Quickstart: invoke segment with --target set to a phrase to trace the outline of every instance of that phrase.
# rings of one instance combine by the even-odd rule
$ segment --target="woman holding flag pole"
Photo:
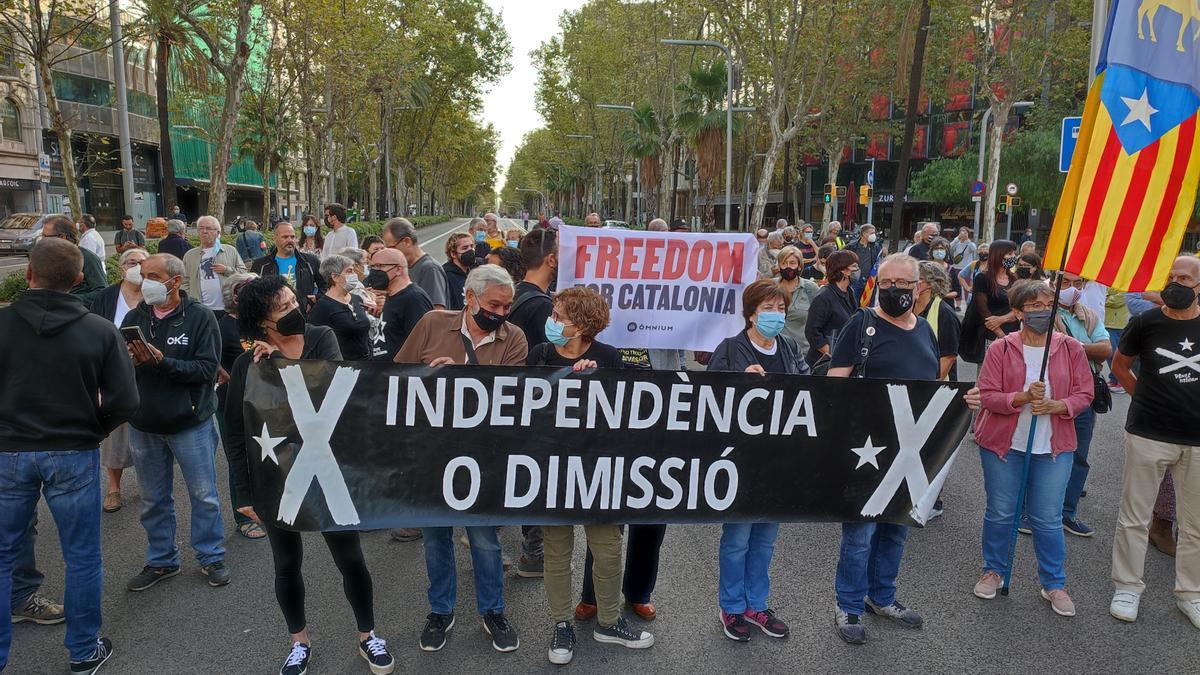
[[[1019,509],[1025,503],[1031,522],[1043,596],[1060,616],[1075,616],[1075,606],[1066,590],[1065,543],[1062,525],[1063,500],[1072,468],[1071,456],[1061,455],[1074,452],[1077,441],[1073,419],[1090,405],[1095,392],[1084,349],[1077,340],[1050,330],[1059,292],[1040,281],[1019,281],[1008,290],[1010,306],[1021,322],[1021,330],[994,342],[988,350],[978,376],[978,402],[982,409],[973,427],[981,454],[987,500],[982,536],[983,574],[973,589],[976,596],[988,600],[1009,588]]]

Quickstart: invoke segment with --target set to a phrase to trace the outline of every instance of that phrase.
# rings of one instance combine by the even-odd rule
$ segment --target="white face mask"
[[[1060,290],[1060,305],[1067,308],[1073,307],[1078,301],[1081,294],[1080,289],[1071,286]]]
[[[160,306],[166,303],[169,299],[169,295],[167,287],[164,283],[149,279],[142,280],[142,288],[143,298],[150,306]]]
[[[870,243],[875,243],[877,240],[877,235],[873,233],[872,233],[867,236],[867,241]]]
[[[140,265],[129,268],[125,272],[124,277],[125,281],[135,285],[142,285],[143,281],[140,271]]]
[[[358,276],[354,273],[349,273],[344,275],[344,279],[341,285],[343,289],[348,292],[354,290],[362,285]]]

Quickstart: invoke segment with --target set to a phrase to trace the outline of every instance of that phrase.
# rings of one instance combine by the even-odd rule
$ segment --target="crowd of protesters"
[[[606,299],[586,287],[556,289],[559,254],[555,218],[530,231],[503,228],[492,213],[447,236],[441,265],[422,247],[422,233],[403,217],[387,221],[380,236],[358,240],[342,206],[332,203],[318,220],[276,224],[271,248],[254,225],[224,245],[216,219],[198,218],[199,246],[192,247],[172,223],[156,255],[126,228],[119,240],[121,279],[105,287],[101,257],[88,249],[89,216],[78,226],[65,216],[48,218],[26,271],[30,289],[0,315],[0,370],[7,378],[69,383],[65,386],[0,391],[0,506],[0,603],[9,602],[13,622],[65,623],[71,672],[93,673],[113,655],[113,641],[101,636],[101,513],[123,508],[122,473],[134,468],[147,544],[143,569],[125,582],[129,592],[142,592],[182,572],[186,557],[176,544],[175,466],[187,485],[189,544],[196,568],[213,587],[231,583],[218,485],[227,479],[237,534],[270,545],[276,596],[290,639],[280,675],[305,674],[314,651],[305,616],[304,536],[259,519],[247,460],[248,442],[259,430],[246,427],[242,404],[250,364],[270,358],[569,368],[583,376],[605,368],[686,369],[687,355],[677,350],[619,350],[597,339],[611,319]],[[759,230],[758,280],[747,285],[741,298],[744,327],[698,359],[711,371],[925,380],[958,379],[959,359],[979,364],[977,385],[966,395],[983,472],[982,573],[973,590],[980,599],[993,599],[1003,586],[1013,528],[1033,535],[1041,595],[1057,615],[1074,616],[1075,604],[1067,590],[1065,534],[1092,536],[1079,511],[1096,415],[1109,412],[1111,392],[1130,394],[1124,473],[1112,560],[1112,616],[1125,622],[1137,619],[1148,545],[1176,556],[1176,605],[1200,630],[1200,384],[1193,354],[1200,353],[1200,258],[1180,256],[1162,293],[1126,295],[1070,274],[1047,275],[1038,256],[1005,239],[976,245],[966,227],[951,241],[926,224],[900,253],[890,253],[869,224],[848,233],[831,221],[816,240],[812,224],[779,222],[774,231]],[[654,592],[665,525],[584,525],[587,550],[583,577],[576,587],[571,565],[575,533],[571,526],[522,527],[517,575],[544,579],[548,611],[548,660],[561,665],[574,659],[577,625],[595,619],[594,640],[640,650],[653,646],[656,637],[624,616],[624,606],[643,622],[655,620]],[[836,634],[851,645],[867,642],[867,614],[910,628],[922,627],[923,616],[897,599],[907,527],[879,522],[843,523],[834,585]],[[770,605],[771,574],[779,523],[727,523],[719,539],[717,607],[724,636],[743,643],[756,633],[784,639],[791,629]],[[423,543],[430,609],[418,641],[422,651],[442,650],[456,624],[457,550],[452,527],[394,529],[394,541]],[[373,584],[357,531],[323,533],[354,616],[358,652],[375,674],[392,673],[396,664],[387,641],[376,633]],[[505,556],[496,526],[465,527],[480,623],[495,651],[510,652],[520,647],[518,629],[505,613]],[[43,596],[33,554],[40,492],[59,528],[67,577],[63,604]],[[7,662],[12,628],[0,622],[0,669]],[[229,477],[218,479],[216,451],[224,447]],[[677,230],[655,219],[651,232]]]

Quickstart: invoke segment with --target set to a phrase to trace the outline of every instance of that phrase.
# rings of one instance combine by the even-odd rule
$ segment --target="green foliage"
[[[1044,127],[1024,128],[1007,139],[1001,159],[999,187],[1011,182],[1019,185],[1021,204],[1015,208],[1019,211],[1030,208],[1049,209],[1056,207],[1066,175],[1058,172],[1059,132]],[[978,155],[971,154],[956,158],[935,159],[912,175],[908,189],[915,199],[944,205],[967,206],[972,205],[969,190],[978,169]]]
[[[0,281],[0,302],[12,302],[22,293],[29,288],[23,271],[10,273]]]

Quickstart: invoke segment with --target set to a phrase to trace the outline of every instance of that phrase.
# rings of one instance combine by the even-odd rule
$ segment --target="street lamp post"
[[[530,192],[538,194],[541,201],[541,210],[544,214],[546,207],[547,200],[544,194],[539,190],[528,188],[517,188],[517,191],[522,192]]]
[[[984,176],[984,168],[987,145],[987,130],[992,111],[990,105],[981,118],[979,132],[980,143],[977,174],[977,181],[982,181]],[[979,229],[983,197],[979,197],[981,201],[975,202],[973,229],[975,237],[980,237]],[[1034,103],[1030,101],[1021,101],[1013,104],[1012,109],[1015,110],[1019,107],[1031,107]],[[993,186],[993,195],[995,194],[994,189],[998,186]],[[904,196],[897,196],[901,201]],[[994,208],[994,203],[988,206]]]
[[[727,87],[726,116],[726,133],[725,144],[726,148],[725,213],[725,230],[730,232],[731,226],[732,157],[733,100],[732,75],[733,66],[730,49],[723,44],[715,41],[705,40],[666,39],[660,40],[661,44],[672,46],[702,46],[720,49],[724,53],[726,60],[726,83]]]

